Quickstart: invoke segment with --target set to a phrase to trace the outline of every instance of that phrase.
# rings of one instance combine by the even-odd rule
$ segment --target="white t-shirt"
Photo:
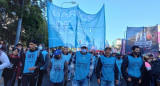
[[[0,51],[0,62],[3,64],[0,64],[0,70],[1,70],[9,66],[10,65],[10,61],[9,61],[8,57],[4,52]]]

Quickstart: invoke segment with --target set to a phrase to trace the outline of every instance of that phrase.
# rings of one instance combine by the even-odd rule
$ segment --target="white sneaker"
[[[70,81],[70,79],[67,80]]]

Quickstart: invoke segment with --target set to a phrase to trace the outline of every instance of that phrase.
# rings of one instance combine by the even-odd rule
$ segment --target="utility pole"
[[[15,45],[19,43],[20,33],[21,32],[22,20],[23,12],[20,17],[19,17],[17,29],[16,37],[15,41]],[[19,5],[21,8],[22,10],[24,6],[24,0],[22,0],[22,5],[21,6]]]

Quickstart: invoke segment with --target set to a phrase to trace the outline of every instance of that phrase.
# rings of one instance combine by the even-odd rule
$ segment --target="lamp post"
[[[74,1],[70,2],[63,2],[61,5],[61,9],[62,7],[62,5],[66,3],[76,4],[76,2]]]
[[[124,33],[124,39],[126,39],[126,30]]]
[[[61,17],[62,9],[62,5],[66,3],[76,4],[76,2],[74,1],[70,2],[63,2],[61,5],[61,9],[60,16],[60,20],[61,22]]]
[[[62,5],[66,3],[76,4],[76,2],[74,1],[70,2],[63,2],[61,5],[61,11],[62,13]],[[60,15],[60,21],[61,19],[61,14]]]

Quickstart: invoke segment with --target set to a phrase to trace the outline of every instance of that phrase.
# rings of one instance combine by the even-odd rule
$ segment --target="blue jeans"
[[[101,81],[100,86],[114,86],[114,81],[110,81],[104,80],[101,79]]]
[[[69,64],[68,68],[69,72],[68,74],[68,78],[69,80],[71,76],[71,72],[70,69],[71,69]]]
[[[86,79],[78,80],[73,79],[72,86],[88,86],[89,85],[89,81],[86,77]]]

